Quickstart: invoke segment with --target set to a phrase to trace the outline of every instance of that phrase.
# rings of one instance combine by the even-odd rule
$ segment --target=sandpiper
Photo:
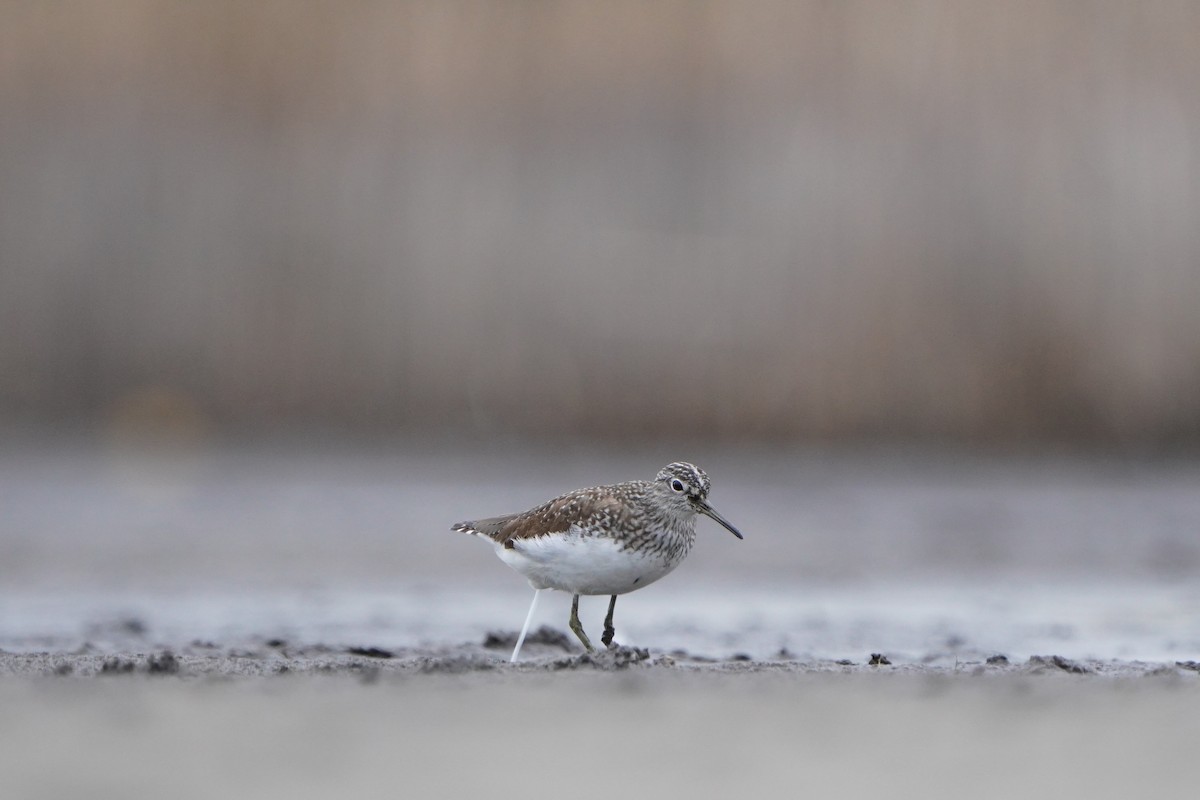
[[[527,578],[535,593],[510,661],[516,662],[542,589],[555,589],[573,594],[569,625],[589,653],[594,650],[578,618],[579,595],[611,595],[601,642],[613,648],[613,613],[617,596],[644,587],[668,574],[686,557],[695,540],[695,515],[709,516],[741,540],[743,535],[707,503],[710,483],[705,472],[691,463],[675,462],[664,467],[653,481],[632,481],[571,491],[523,513],[457,523],[451,529],[489,538],[501,560]]]

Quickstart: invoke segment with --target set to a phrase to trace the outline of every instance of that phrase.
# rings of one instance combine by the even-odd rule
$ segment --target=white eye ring
[[[678,479],[673,479],[670,484],[672,489],[676,492],[680,493],[684,492],[685,488],[686,488],[683,482]]]

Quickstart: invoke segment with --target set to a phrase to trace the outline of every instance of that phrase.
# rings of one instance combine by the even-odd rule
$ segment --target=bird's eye
[[[676,492],[682,493],[686,488],[683,482],[678,479],[673,479],[671,482],[671,488]]]

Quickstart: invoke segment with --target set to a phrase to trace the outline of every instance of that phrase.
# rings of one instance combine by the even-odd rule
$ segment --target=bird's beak
[[[744,539],[743,535],[732,525],[721,516],[710,506],[704,501],[697,502],[697,508],[699,512],[711,518],[717,522],[739,539]]]

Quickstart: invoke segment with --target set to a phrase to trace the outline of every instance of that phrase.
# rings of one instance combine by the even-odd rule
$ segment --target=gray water
[[[497,444],[299,442],[213,443],[185,450],[152,450],[77,438],[9,438],[0,454],[0,648],[15,652],[181,648],[198,641],[233,646],[271,638],[334,646],[430,647],[480,641],[489,630],[514,630],[523,620],[531,591],[482,541],[448,531],[453,521],[523,509],[569,488],[653,475],[668,460],[693,459],[711,473],[713,505],[747,534],[742,542],[702,519],[697,547],[676,574],[617,603],[618,639],[626,643],[721,657],[788,654],[861,659],[871,651],[931,662],[1002,653],[1017,657],[1049,652],[1075,657],[1163,660],[1200,658],[1200,464],[1193,460],[1153,461],[1073,456],[984,456],[929,450],[824,451],[665,446],[625,452],[589,445],[548,448]],[[565,628],[569,597],[552,594],[541,603],[536,623]],[[584,626],[598,633],[605,600],[584,598]]]

